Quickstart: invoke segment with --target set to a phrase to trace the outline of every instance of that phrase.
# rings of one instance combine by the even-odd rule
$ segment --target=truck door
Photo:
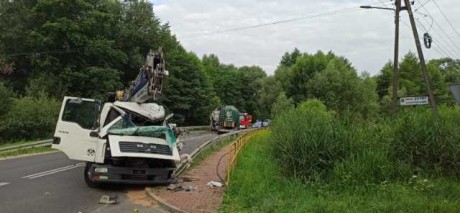
[[[74,160],[94,162],[95,158],[98,136],[100,102],[95,100],[72,97],[64,97],[64,98],[61,108],[59,117],[56,128],[52,147],[65,153],[70,159]]]

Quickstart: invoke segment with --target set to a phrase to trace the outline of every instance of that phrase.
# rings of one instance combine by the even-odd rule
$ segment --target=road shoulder
[[[147,188],[146,192],[164,208],[172,212],[217,212],[223,200],[224,187],[210,188],[207,184],[211,181],[220,181],[220,179],[216,172],[216,169],[219,164],[218,170],[220,175],[225,178],[227,157],[223,156],[228,152],[228,147],[224,147],[219,150],[212,153],[198,165],[188,170],[177,179],[185,181],[178,184],[182,187],[176,191],[174,190],[168,190],[167,187],[155,188]],[[186,191],[185,189],[191,189],[191,191]],[[222,158],[220,165],[219,161]]]

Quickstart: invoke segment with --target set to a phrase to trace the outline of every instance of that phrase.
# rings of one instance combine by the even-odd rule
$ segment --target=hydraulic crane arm
[[[168,75],[168,71],[165,68],[165,61],[163,55],[162,49],[160,47],[158,51],[150,51],[147,55],[145,64],[141,67],[138,75],[135,80],[131,82],[128,88],[126,88],[120,95],[120,92],[117,93],[117,98],[123,101],[130,102],[144,103],[151,99],[156,100],[158,99],[162,92],[164,78]]]

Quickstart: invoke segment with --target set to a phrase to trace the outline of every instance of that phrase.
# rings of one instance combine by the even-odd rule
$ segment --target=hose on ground
[[[227,152],[221,156],[219,160],[217,165],[216,166],[216,173],[219,178],[220,179],[222,184],[224,185],[222,186],[225,186],[225,182],[224,179],[220,176],[219,171],[219,167],[222,160],[225,156],[229,154],[229,152]]]

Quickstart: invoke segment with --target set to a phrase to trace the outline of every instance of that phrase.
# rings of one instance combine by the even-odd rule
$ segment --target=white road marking
[[[3,186],[10,184],[7,182],[0,182],[0,187]]]
[[[79,164],[71,165],[67,166],[50,170],[34,174],[28,175],[21,178],[32,179],[33,179],[49,175],[73,169],[83,166],[84,166],[84,163],[77,163]]]

